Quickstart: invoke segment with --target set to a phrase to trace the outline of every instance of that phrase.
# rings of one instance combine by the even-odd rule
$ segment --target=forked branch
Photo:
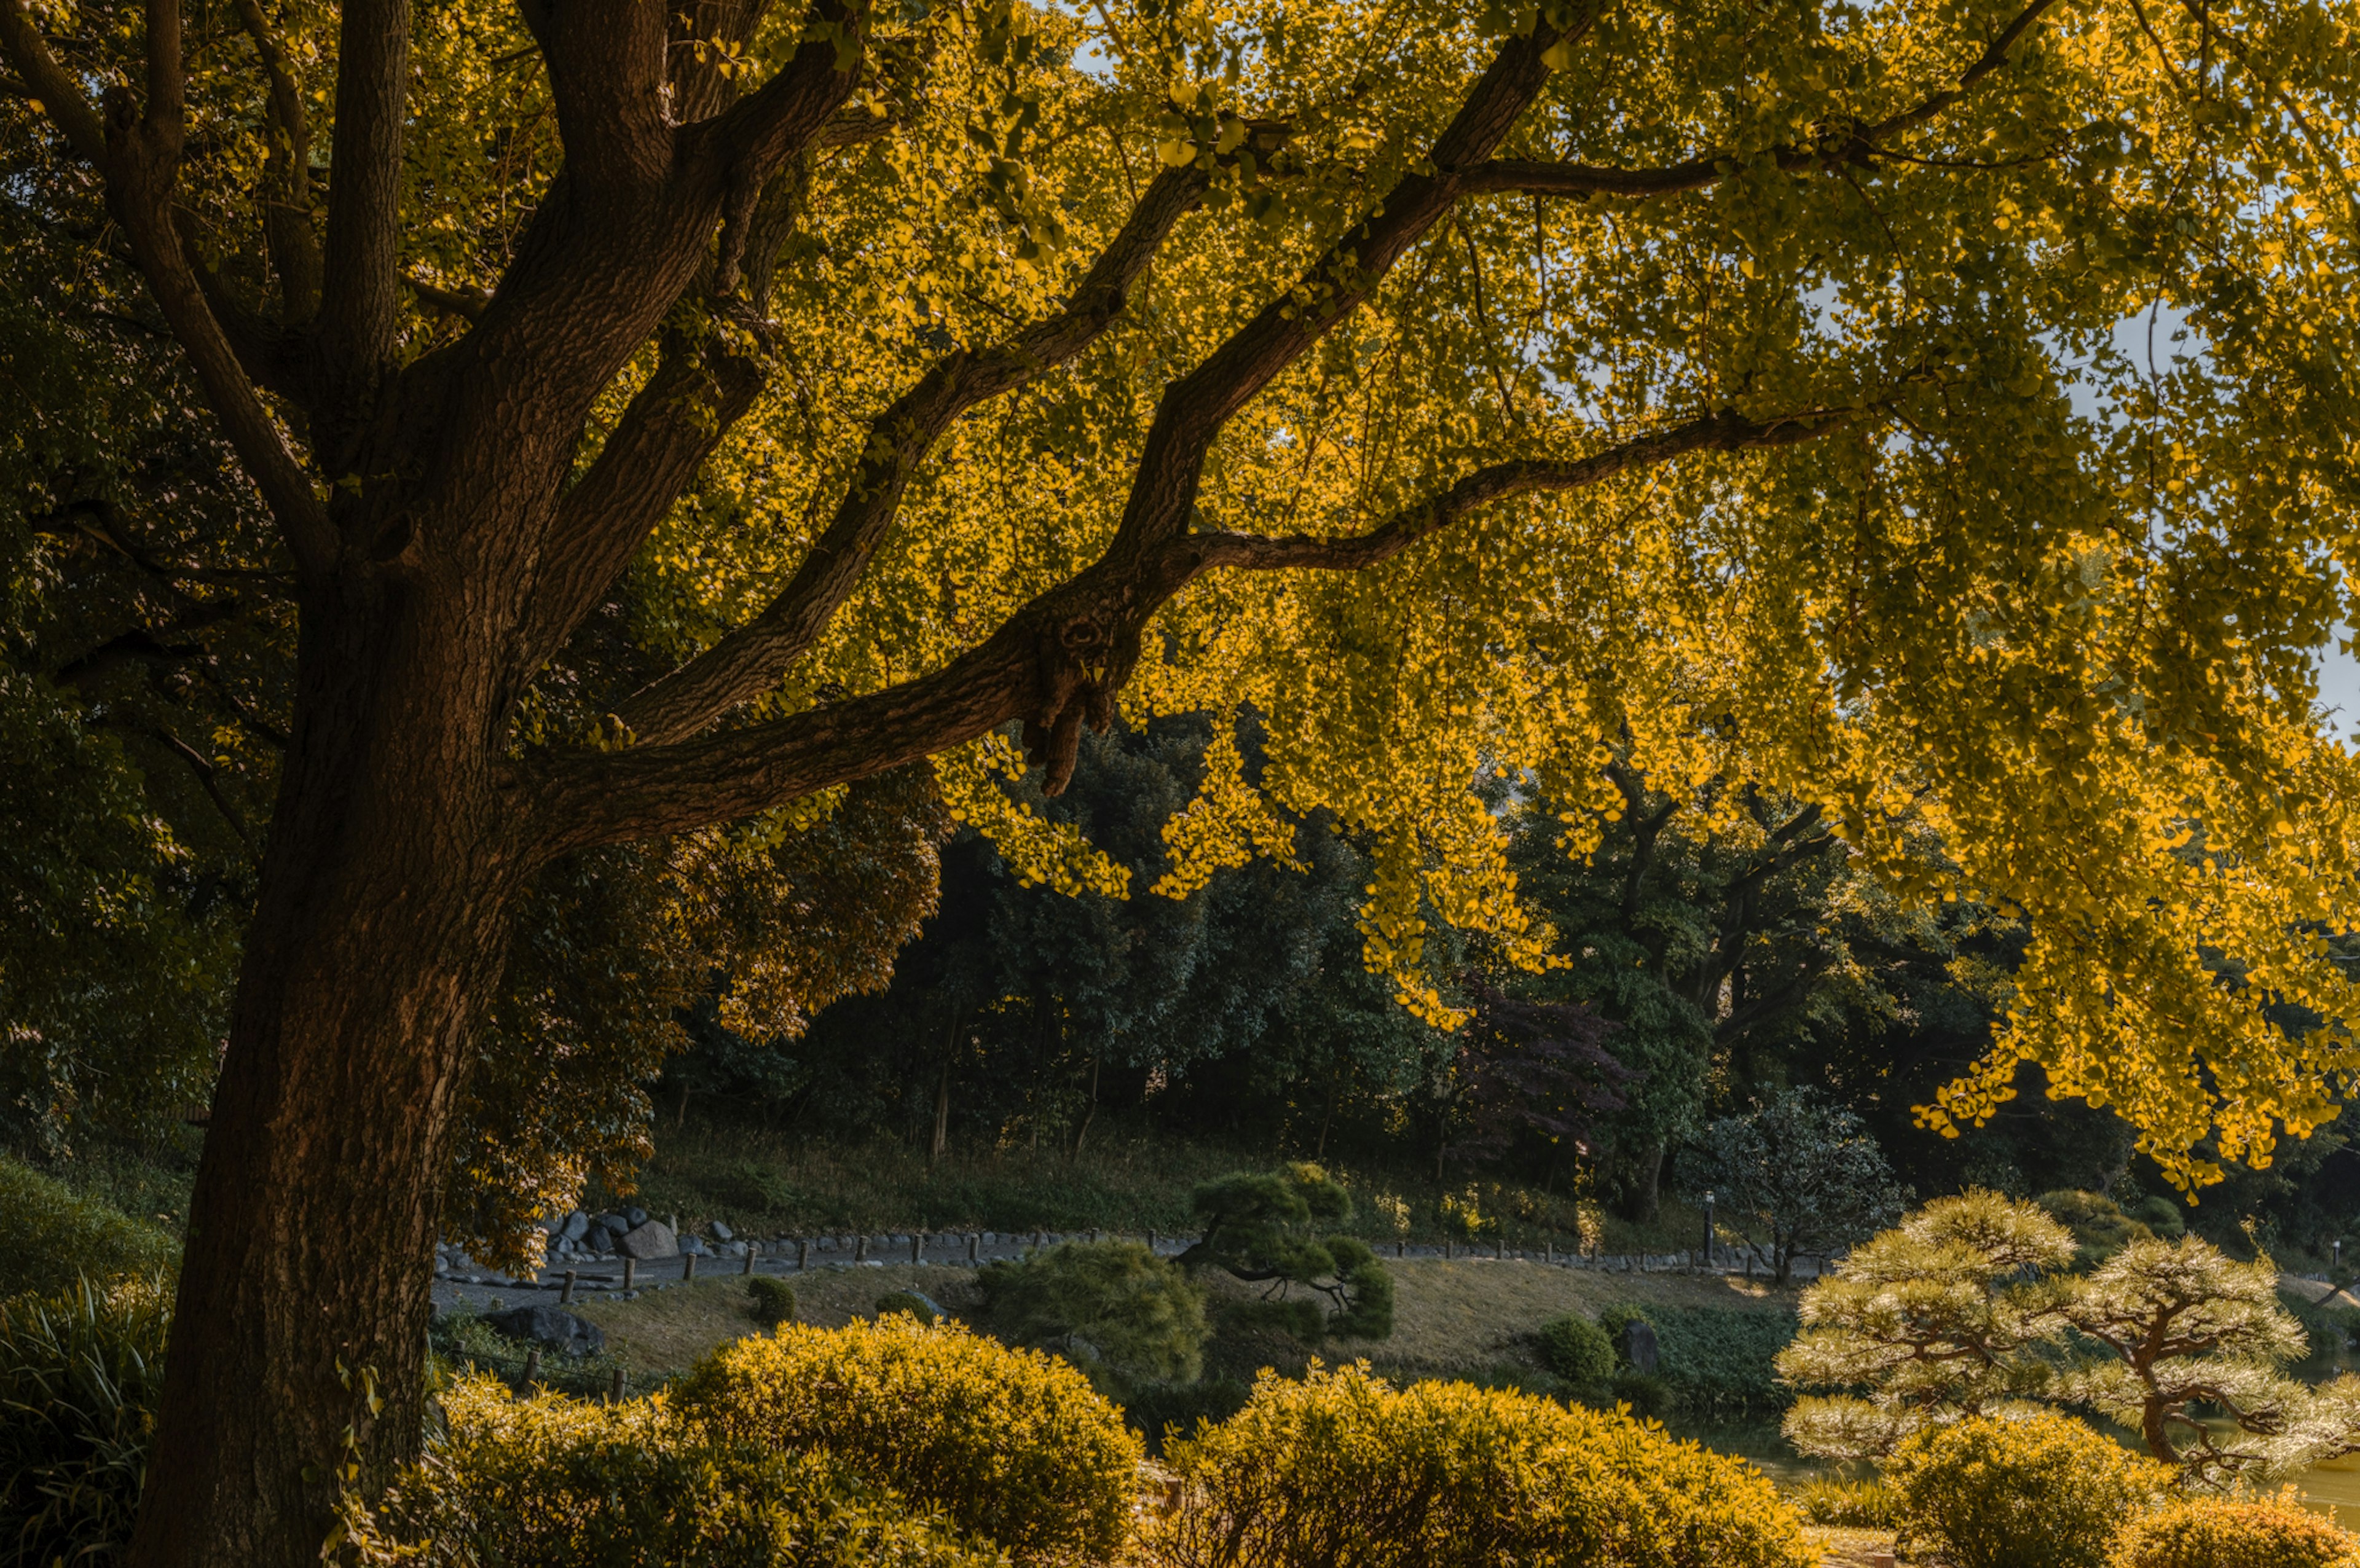
[[[263,401],[213,308],[175,218],[173,199],[181,131],[180,15],[175,0],[159,0],[148,13],[148,69],[150,100],[142,114],[124,89],[114,89],[103,118],[49,48],[21,0],[0,0],[0,40],[17,72],[35,88],[49,118],[104,178],[107,203],[168,324],[188,355],[208,401],[286,538],[301,574],[324,574],[335,558],[335,539],[302,464]]]
[[[1063,674],[1042,659],[1043,645],[1087,645],[1101,650],[1132,643],[1153,614],[1199,576],[1220,566],[1248,570],[1360,570],[1398,554],[1487,502],[1519,494],[1571,491],[1686,455],[1794,445],[1841,428],[1859,416],[1831,409],[1765,421],[1718,412],[1572,462],[1515,462],[1482,469],[1369,534],[1334,539],[1268,539],[1248,535],[1187,533],[1138,552],[1113,554],[1027,604],[979,646],[929,677],[784,718],[683,741],[556,758],[539,780],[538,853],[551,855],[635,837],[672,833],[744,817],[824,788],[956,746],[1014,719],[1034,719]]]
[[[965,412],[1071,360],[1113,326],[1175,223],[1201,201],[1207,179],[1192,165],[1159,175],[1057,313],[989,349],[950,353],[871,424],[864,452],[836,514],[785,589],[758,616],[686,666],[633,696],[617,711],[623,726],[643,741],[658,744],[684,737],[771,686],[814,644],[888,536],[908,483],[943,432]]]

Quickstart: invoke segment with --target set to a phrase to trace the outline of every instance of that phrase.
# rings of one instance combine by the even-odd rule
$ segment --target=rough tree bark
[[[958,416],[1068,362],[1122,317],[1128,294],[1207,183],[1197,165],[1159,175],[1062,309],[995,346],[948,354],[876,421],[837,512],[787,588],[746,626],[623,704],[617,746],[514,757],[511,721],[540,669],[597,604],[763,386],[767,285],[806,153],[862,133],[838,117],[867,57],[865,0],[814,0],[809,19],[829,32],[751,91],[690,38],[748,38],[765,0],[704,0],[693,19],[636,0],[519,0],[548,72],[565,162],[487,299],[419,293],[473,320],[456,343],[406,360],[400,342],[401,159],[410,16],[408,0],[344,0],[324,223],[288,220],[310,197],[303,100],[257,6],[235,8],[259,46],[274,135],[266,234],[281,294],[274,314],[238,303],[187,244],[176,195],[185,129],[180,0],[146,0],[144,64],[87,72],[60,60],[25,0],[0,0],[0,49],[72,150],[101,175],[111,215],[292,559],[301,613],[294,721],[196,1192],[146,1498],[130,1560],[138,1568],[283,1568],[316,1559],[344,1464],[369,1488],[415,1449],[434,1201],[472,1021],[501,968],[510,907],[537,867],[570,850],[722,822],[962,744],[1014,720],[1053,793],[1068,779],[1082,726],[1107,723],[1149,616],[1211,570],[1351,571],[1379,564],[1498,497],[1578,487],[1687,454],[1806,441],[1857,415],[1815,409],[1765,422],[1718,410],[1590,455],[1483,467],[1368,534],[1324,539],[1190,531],[1202,463],[1227,420],[1358,306],[1463,198],[1700,190],[1733,166],[1712,153],[1658,170],[1492,160],[1547,77],[1552,29],[1502,41],[1421,166],[1370,206],[1306,275],[1320,313],[1275,298],[1163,397],[1111,547],[954,662],[916,681],[784,718],[716,729],[738,705],[774,686],[822,634],[890,533],[903,485]],[[1834,168],[1941,110],[1997,65],[2050,0],[2039,0],[1949,90],[1845,143],[1780,151],[1788,168]],[[595,398],[646,343],[661,358],[585,475],[569,479]],[[671,336],[661,324],[683,307],[748,331]],[[120,74],[100,105],[86,86]]]

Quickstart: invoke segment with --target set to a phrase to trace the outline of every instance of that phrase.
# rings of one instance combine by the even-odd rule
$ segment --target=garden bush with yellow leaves
[[[2289,1496],[2277,1498],[2190,1497],[2174,1501],[2129,1522],[2118,1535],[2107,1568],[2360,1568],[2360,1538],[2306,1510]]]
[[[444,1436],[373,1509],[347,1498],[326,1560],[356,1565],[470,1563],[481,1568],[830,1568],[851,1562],[884,1568],[1005,1568],[1007,1555],[989,1543],[965,1541],[944,1520],[912,1510],[891,1492],[865,1481],[858,1465],[820,1449],[788,1455],[717,1437],[661,1396],[614,1404],[578,1401],[555,1393],[518,1399],[496,1378],[476,1375],[457,1380],[443,1392]]]
[[[1883,1479],[1899,1497],[1899,1542],[1905,1553],[1939,1558],[1951,1568],[2081,1568],[2101,1562],[2119,1525],[2152,1506],[2174,1482],[2173,1468],[2125,1450],[2081,1421],[2052,1413],[2028,1411],[2019,1416],[1978,1416],[1919,1432],[1902,1442],[1886,1464]]]
[[[1480,1568],[1509,1562],[1529,1568],[1801,1568],[1814,1561],[1801,1542],[1798,1519],[1758,1471],[1622,1416],[1569,1408],[1524,1394],[1431,1381],[1396,1389],[1360,1368],[1317,1368],[1301,1383],[1264,1373],[1245,1410],[1227,1422],[1168,1444],[1165,1457],[1183,1480],[1180,1507],[1148,1526],[1137,1552],[1149,1568]]]
[[[721,1443],[786,1455],[817,1446],[836,1456],[869,1485],[895,1489],[1027,1563],[1093,1562],[1111,1555],[1123,1541],[1142,1453],[1139,1440],[1075,1367],[1044,1353],[1008,1348],[952,1323],[927,1327],[902,1314],[832,1331],[785,1323],[773,1335],[746,1338],[715,1352],[678,1388],[675,1407]]]

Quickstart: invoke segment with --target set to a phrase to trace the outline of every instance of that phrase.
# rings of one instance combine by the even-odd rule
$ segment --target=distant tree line
[[[1578,1180],[1634,1220],[1653,1216],[1679,1150],[1699,1153],[1712,1121],[1807,1086],[1855,1115],[1907,1185],[1925,1196],[1982,1184],[2005,1192],[2167,1190],[2113,1113],[2045,1096],[2038,1071],[1987,1128],[1949,1141],[1916,1126],[1911,1111],[1983,1053],[2027,935],[2020,924],[1980,905],[1907,910],[1885,895],[1819,815],[1758,789],[1711,785],[1675,797],[1613,766],[1620,805],[1594,855],[1576,860],[1558,845],[1567,811],[1502,784],[1493,796],[1521,888],[1554,928],[1558,968],[1523,975],[1478,942],[1430,935],[1423,961],[1433,984],[1470,1021],[1446,1033],[1406,1012],[1360,956],[1371,848],[1321,821],[1298,823],[1293,866],[1257,857],[1177,900],[1149,892],[1167,863],[1161,824],[1192,797],[1211,730],[1202,720],[1168,720],[1085,740],[1069,791],[1033,808],[1079,828],[1133,875],[1128,899],[1028,884],[971,828],[943,849],[941,900],[881,989],[836,1001],[796,1040],[748,1035],[722,1022],[727,976],[688,1014],[689,1049],[668,1062],[659,1114],[706,1101],[778,1129],[901,1138],[935,1155],[982,1145],[1071,1157],[1109,1123],[1227,1140],[1277,1157],[1408,1159],[1440,1175],[1480,1171],[1569,1192]],[[2332,1131],[2289,1148],[2271,1171],[2232,1171],[2202,1205],[2230,1223],[2251,1214],[2290,1241],[2318,1243],[2360,1206],[2360,1162]],[[1250,722],[1240,742],[1251,771],[1257,754]]]

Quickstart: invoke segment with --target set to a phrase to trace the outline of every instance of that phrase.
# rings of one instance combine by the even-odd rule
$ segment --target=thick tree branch
[[[334,539],[301,463],[266,408],[210,303],[174,217],[171,192],[177,169],[180,126],[179,15],[176,5],[158,5],[149,16],[150,103],[143,118],[120,89],[111,95],[105,118],[98,115],[49,49],[19,0],[0,0],[0,38],[17,71],[39,92],[45,108],[79,154],[97,166],[104,178],[108,203],[169,326],[188,354],[209,403],[283,532],[303,574],[323,573],[334,557]]]
[[[685,160],[728,170],[732,184],[758,189],[788,160],[822,136],[858,79],[870,11],[864,0],[814,0],[810,11],[812,36],[774,76],[750,95],[683,131]]]
[[[1725,409],[1575,461],[1512,461],[1476,471],[1444,491],[1364,534],[1331,538],[1207,533],[1189,534],[1189,540],[1206,552],[1207,565],[1259,570],[1298,568],[1353,571],[1378,564],[1456,521],[1479,506],[1516,495],[1586,488],[1631,469],[1649,466],[1698,452],[1754,450],[1805,442],[1857,417],[1849,410],[1825,410],[1759,422]]]
[[[1852,416],[1834,413],[1758,422],[1719,414],[1575,463],[1503,463],[1470,478],[1507,474],[1513,482],[1463,483],[1374,533],[1339,540],[1269,539],[1234,534],[1185,534],[1141,551],[1115,552],[1026,605],[980,645],[930,677],[785,718],[668,744],[567,756],[538,765],[537,854],[554,855],[624,839],[668,834],[744,817],[789,800],[964,744],[1012,719],[1032,717],[1053,701],[1081,713],[1127,672],[1141,629],[1159,607],[1215,567],[1356,569],[1389,558],[1460,515],[1484,498],[1596,483],[1633,467],[1694,452],[1792,444],[1841,427]],[[1071,663],[1094,653],[1104,659],[1094,691],[1076,692]]]
[[[666,115],[668,5],[644,4],[641,0],[528,0],[520,6],[547,66],[569,180],[608,190],[650,191],[660,187],[669,171],[673,138]]]
[[[1120,553],[1142,551],[1184,531],[1193,511],[1206,452],[1228,419],[1370,295],[1396,261],[1449,211],[1465,191],[1464,175],[1488,159],[1540,91],[1551,71],[1541,57],[1560,39],[1544,25],[1530,38],[1508,38],[1428,153],[1432,173],[1411,173],[1385,193],[1362,220],[1326,251],[1288,293],[1272,301],[1188,375],[1166,390],[1148,436],[1113,550]]]
[[[1702,190],[1731,175],[1739,167],[1733,154],[1716,151],[1677,164],[1650,169],[1627,169],[1519,159],[1494,159],[1468,173],[1465,187],[1470,193],[1505,193],[1581,197],[1598,193],[1635,199]],[[1885,155],[1884,144],[1905,131],[1934,121],[2008,61],[2008,52],[2058,0],[2036,0],[2010,22],[1952,86],[1931,93],[1914,105],[1875,123],[1848,120],[1830,125],[1808,145],[1781,145],[1770,150],[1777,168],[1789,173],[1870,161]]]
[[[951,353],[871,424],[862,457],[836,515],[785,589],[755,618],[694,661],[628,700],[617,713],[626,729],[650,744],[681,739],[770,687],[814,643],[889,533],[907,485],[944,430],[965,412],[1071,360],[1112,326],[1175,224],[1202,200],[1207,176],[1192,166],[1160,174],[1055,315],[989,349]],[[589,493],[585,506],[599,505],[593,471],[575,494]],[[641,515],[641,531],[661,514]]]
[[[106,139],[104,122],[73,78],[54,57],[26,8],[26,0],[0,0],[0,46],[34,96],[80,158],[103,170],[106,161]]]
[[[392,366],[400,284],[398,261],[402,132],[405,118],[410,14],[408,0],[345,0],[342,12],[334,125],[317,340],[331,386],[372,388]]]
[[[402,281],[422,302],[470,322],[479,320],[491,302],[492,295],[485,290],[462,291],[445,289],[410,274],[405,273]]]

